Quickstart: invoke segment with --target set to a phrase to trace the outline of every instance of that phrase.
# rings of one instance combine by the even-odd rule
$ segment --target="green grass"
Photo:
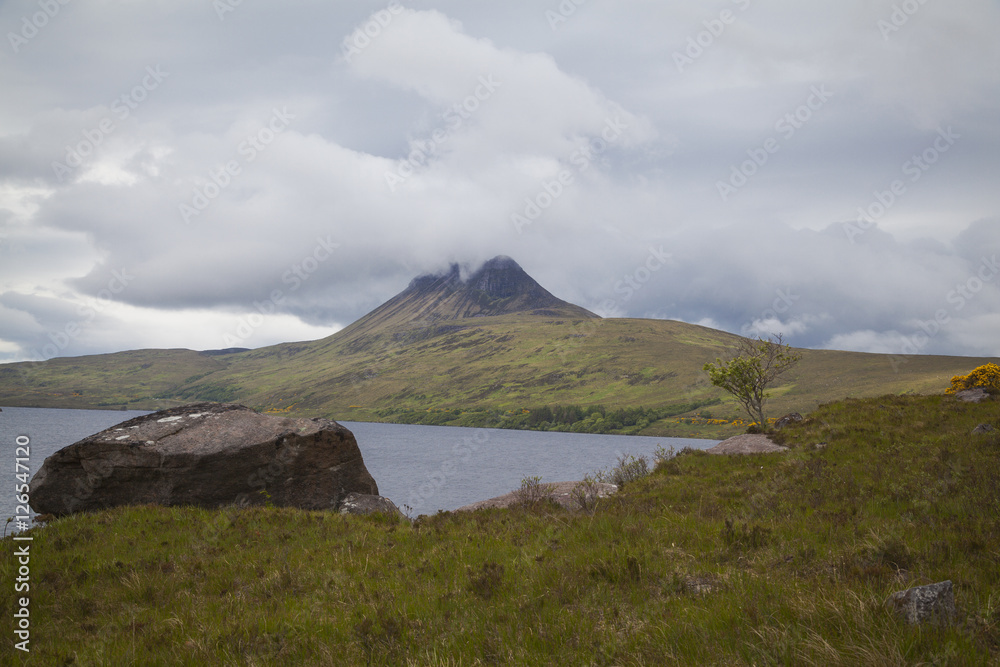
[[[413,523],[276,508],[233,510],[139,507],[68,517],[32,530],[32,652],[24,664],[204,665],[491,665],[522,664],[623,665],[698,664],[751,665],[983,665],[1000,663],[1000,437],[969,435],[979,422],[1000,427],[999,403],[962,404],[949,397],[888,396],[826,404],[780,435],[790,452],[734,458],[684,452],[588,513],[573,514],[552,506],[423,516]],[[953,580],[960,621],[950,628],[909,627],[882,608],[892,591],[946,579]],[[0,581],[11,582],[15,567],[10,555],[3,559]],[[13,586],[0,588],[0,606],[13,609]],[[5,555],[15,550],[9,537],[1,543]],[[5,634],[4,660],[14,642]]]
[[[46,361],[0,365],[0,404],[13,406],[88,409],[117,409],[126,406],[136,409],[171,407],[188,402],[167,397],[185,383],[199,380],[226,368],[228,357],[209,357],[190,350],[137,350],[112,354],[50,359]]]

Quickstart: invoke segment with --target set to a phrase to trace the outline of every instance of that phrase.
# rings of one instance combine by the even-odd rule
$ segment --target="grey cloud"
[[[940,7],[929,3],[886,40],[877,26],[892,6],[855,0],[820,7],[784,0],[683,7],[651,2],[586,3],[553,27],[545,13],[560,5],[519,0],[496,5],[440,0],[400,13],[361,54],[346,60],[341,43],[388,3],[243,3],[221,20],[209,2],[124,5],[113,15],[73,2],[19,53],[0,58],[9,94],[0,104],[0,233],[12,239],[0,245],[0,300],[11,313],[0,339],[23,347],[61,322],[53,300],[70,314],[124,269],[136,276],[80,342],[87,351],[146,346],[150,333],[128,323],[151,313],[244,312],[277,289],[286,297],[281,311],[315,326],[344,325],[400,290],[418,273],[507,253],[561,298],[618,315],[670,317],[714,323],[736,333],[783,326],[796,344],[888,350],[942,308],[953,322],[921,351],[988,354],[994,347],[998,280],[985,285],[957,311],[947,296],[974,275],[983,255],[1000,250],[1000,203],[995,185],[1000,149],[995,113],[1000,95],[1000,18],[995,2],[967,0]],[[50,166],[111,113],[116,125],[84,164],[59,181]],[[673,56],[725,7],[737,18],[681,73]],[[906,160],[932,146],[938,127],[952,127],[962,138],[916,181],[904,171]],[[125,120],[114,117],[111,105],[141,82],[146,67],[158,65],[170,74]],[[780,147],[725,201],[717,187],[773,136]],[[789,137],[777,130],[782,117],[797,111],[816,85],[835,94]],[[859,237],[844,232],[897,179],[906,191]],[[520,234],[512,222],[563,171],[572,180]],[[444,115],[492,74],[501,85],[457,126]],[[296,117],[251,159],[240,147],[266,127],[276,107]],[[439,130],[445,137],[394,190],[385,178]],[[626,299],[626,282],[661,244],[673,257]],[[630,127],[621,137],[582,162],[579,153],[617,115]],[[301,266],[327,238],[341,246],[307,273]],[[178,206],[194,202],[195,192],[214,194],[207,206],[185,222]],[[22,10],[9,3],[0,8],[0,25],[17,25]],[[773,307],[783,289],[798,297],[784,313]],[[216,325],[187,313],[192,331]],[[235,161],[240,173],[225,178],[218,170]]]

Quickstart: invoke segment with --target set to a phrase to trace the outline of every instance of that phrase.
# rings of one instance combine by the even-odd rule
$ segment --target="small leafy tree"
[[[970,389],[980,387],[993,394],[1000,394],[1000,365],[989,363],[978,367],[972,371],[968,375],[960,376],[954,376],[951,380],[951,385],[946,391],[947,394],[953,394],[966,389]]]
[[[718,360],[705,364],[704,369],[708,374],[713,385],[723,388],[737,399],[745,409],[751,420],[755,421],[763,431],[768,427],[763,405],[767,397],[766,388],[793,365],[801,359],[801,355],[792,352],[790,346],[784,343],[781,335],[771,338],[741,339],[736,349],[735,357],[728,361]]]

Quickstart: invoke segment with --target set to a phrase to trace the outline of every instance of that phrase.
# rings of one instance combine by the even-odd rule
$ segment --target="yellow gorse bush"
[[[952,394],[967,389],[981,387],[992,393],[1000,393],[1000,365],[989,363],[978,367],[967,375],[961,376],[954,376],[951,380],[951,385],[946,391],[947,394]]]

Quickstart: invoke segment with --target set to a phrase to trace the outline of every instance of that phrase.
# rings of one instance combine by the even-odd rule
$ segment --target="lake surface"
[[[431,514],[501,495],[519,487],[523,477],[540,476],[543,482],[574,481],[598,470],[612,467],[621,454],[652,456],[657,446],[701,449],[713,446],[716,440],[603,435],[348,422],[340,422],[355,434],[367,467],[379,486],[379,491],[402,508],[408,505],[410,515]],[[30,439],[29,474],[36,474],[45,458],[61,448],[128,419],[148,413],[144,411],[108,411],[2,407],[0,414],[0,470],[9,470],[7,481],[0,481],[0,524],[14,514],[16,440]]]

